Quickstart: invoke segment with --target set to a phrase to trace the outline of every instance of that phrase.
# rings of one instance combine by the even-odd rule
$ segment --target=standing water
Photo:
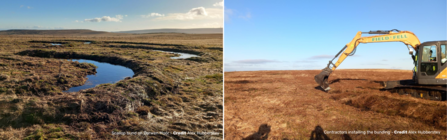
[[[176,57],[171,57],[171,59],[185,59],[193,57],[200,57],[197,55],[187,53],[183,53],[175,52],[167,51],[155,50],[158,51],[171,53],[180,54],[180,56]]]
[[[91,88],[92,88],[100,84],[109,83],[115,83],[125,78],[126,77],[132,77],[135,73],[130,69],[123,66],[108,64],[110,63],[104,63],[96,61],[91,60],[77,59],[72,59],[72,61],[77,61],[81,63],[84,62],[91,63],[97,66],[97,70],[96,68],[97,73],[94,75],[88,75],[87,77],[88,79],[84,85],[76,87],[73,87],[68,90],[63,92],[76,92],[80,90]]]

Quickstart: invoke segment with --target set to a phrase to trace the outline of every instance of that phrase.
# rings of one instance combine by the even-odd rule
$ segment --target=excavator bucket
[[[322,72],[314,77],[315,80],[319,85],[322,89],[322,90],[326,91],[330,90],[329,84],[328,82],[328,78],[330,74],[333,71],[330,68],[326,67],[326,68],[322,70]]]

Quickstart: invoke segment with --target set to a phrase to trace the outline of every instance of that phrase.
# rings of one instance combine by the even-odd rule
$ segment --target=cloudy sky
[[[423,1],[415,0],[382,0],[366,1],[348,0],[290,1],[250,1],[226,0],[225,4],[224,53],[224,65],[225,71],[279,70],[296,70],[323,69],[328,63],[346,44],[352,40],[358,31],[383,30],[400,29],[414,32],[421,42],[439,40],[446,40],[446,16],[446,0],[438,0]],[[399,42],[383,43],[360,44],[354,56],[349,57],[340,65],[339,69],[366,69],[371,68],[412,70],[413,64],[407,48],[403,43]]]
[[[43,1],[29,0],[18,0],[14,1],[3,1],[0,5],[0,30],[13,29],[89,29],[101,31],[119,31],[149,29],[170,28],[222,28],[224,16],[223,13],[223,0],[194,0],[192,1],[178,0],[96,0],[92,1],[88,0],[70,1],[42,0]]]

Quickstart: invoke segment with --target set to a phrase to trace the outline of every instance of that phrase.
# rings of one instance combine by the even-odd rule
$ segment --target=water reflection
[[[175,52],[165,51],[157,50],[155,51],[165,52],[179,54],[181,55],[177,57],[171,57],[171,59],[185,59],[193,57],[200,57],[197,55],[185,53]]]
[[[88,79],[84,85],[76,87],[73,87],[68,90],[63,92],[76,92],[80,90],[91,88],[92,88],[100,84],[109,83],[115,83],[125,78],[126,77],[132,77],[135,73],[130,69],[123,66],[115,65],[107,63],[99,62],[91,60],[77,59],[72,59],[72,61],[77,61],[81,63],[84,62],[91,63],[97,66],[96,72],[97,71],[96,75],[88,75],[87,77]]]

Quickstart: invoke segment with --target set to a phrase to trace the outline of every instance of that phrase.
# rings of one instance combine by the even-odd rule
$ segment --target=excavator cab
[[[447,81],[447,73],[446,64],[447,58],[446,53],[446,47],[447,41],[431,41],[429,42],[424,42],[419,46],[419,50],[415,58],[420,58],[422,59],[416,60],[415,71],[416,76],[414,77],[414,81],[422,85],[446,85]]]

